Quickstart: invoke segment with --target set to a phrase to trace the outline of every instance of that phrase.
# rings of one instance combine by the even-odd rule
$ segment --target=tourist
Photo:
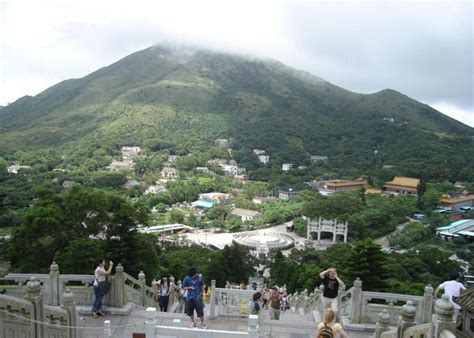
[[[182,285],[184,291],[186,295],[186,313],[190,318],[191,322],[189,323],[191,328],[195,327],[194,312],[196,310],[197,315],[201,320],[201,328],[206,330],[207,325],[204,319],[204,306],[201,295],[203,284],[201,275],[197,275],[196,270],[194,267],[189,269],[188,274],[185,278]]]
[[[287,294],[285,293],[284,293],[282,298],[281,311],[284,312],[287,310],[291,309],[290,308]]]
[[[321,272],[320,277],[323,281],[323,285],[324,287],[322,300],[323,304],[323,310],[330,308],[337,314],[338,308],[338,293],[339,287],[345,288],[345,286],[342,280],[338,277],[336,269],[333,267]]]
[[[444,294],[448,295],[449,299],[451,303],[454,307],[453,320],[456,321],[461,307],[453,301],[453,297],[459,297],[462,290],[466,290],[463,284],[459,282],[460,278],[459,274],[455,273],[451,277],[449,281],[444,282],[437,287],[434,293],[436,297],[440,290],[444,290]]]
[[[262,295],[262,293],[261,292],[257,292],[255,293],[254,293],[252,298],[253,298],[250,308],[250,314],[254,315],[258,315],[260,311],[261,308],[259,303],[261,299]]]
[[[348,337],[347,334],[339,323],[334,323],[335,317],[335,313],[331,308],[324,310],[324,321],[318,324],[318,330],[315,338],[324,338],[335,337],[338,332],[342,338]]]
[[[262,307],[263,309],[267,309],[268,305],[267,303],[268,299],[268,290],[267,288],[263,288],[262,291]]]
[[[277,320],[281,319],[280,318],[280,310],[281,306],[282,296],[277,290],[276,288],[273,288],[270,294],[269,301],[269,311],[270,319]]]
[[[169,303],[169,299],[170,291],[173,291],[173,287],[168,276],[163,275],[158,283],[158,299],[160,310],[160,311],[165,312],[167,312]]]
[[[103,286],[102,288],[103,283],[107,283],[107,278],[111,273],[113,265],[112,261],[109,262],[109,266],[108,270],[105,270],[105,258],[100,258],[96,264],[96,268],[94,273],[95,277],[93,284],[94,296],[94,300],[92,310],[92,317],[97,318],[100,316],[104,316],[105,314],[102,309],[102,299],[105,294]]]

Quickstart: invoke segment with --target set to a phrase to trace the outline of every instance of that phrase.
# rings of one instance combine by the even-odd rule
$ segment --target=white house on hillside
[[[231,215],[234,215],[240,217],[242,221],[252,221],[263,216],[261,212],[247,209],[236,208],[232,210]]]
[[[162,178],[169,179],[174,179],[179,178],[179,172],[176,168],[170,167],[164,167],[160,173]]]
[[[123,161],[129,161],[136,157],[140,154],[141,148],[137,146],[132,147],[124,146],[126,147],[122,147],[121,151],[122,153],[122,157]]]

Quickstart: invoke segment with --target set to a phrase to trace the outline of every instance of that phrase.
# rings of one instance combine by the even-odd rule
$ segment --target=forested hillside
[[[129,56],[80,79],[65,80],[34,97],[24,97],[0,110],[0,131],[1,156],[8,159],[18,150],[35,151],[39,148],[53,148],[62,154],[86,157],[99,148],[113,156],[122,145],[141,145],[152,151],[167,151],[178,154],[207,150],[218,137],[230,139],[238,162],[252,171],[260,167],[252,152],[253,148],[265,149],[271,157],[270,166],[276,167],[286,162],[298,165],[307,165],[311,155],[328,155],[330,169],[349,176],[373,172],[385,164],[396,165],[398,172],[406,175],[423,176],[430,179],[473,180],[474,154],[473,129],[393,90],[385,90],[369,95],[350,92],[310,74],[290,68],[276,61],[220,53],[188,47],[155,46]]]

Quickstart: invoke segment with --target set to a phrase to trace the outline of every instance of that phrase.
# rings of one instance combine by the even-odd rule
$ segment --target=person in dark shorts
[[[186,306],[185,304],[186,314],[191,318],[190,327],[195,327],[194,312],[196,310],[197,315],[201,320],[201,328],[206,330],[207,326],[204,316],[204,306],[201,294],[203,287],[202,277],[196,273],[196,269],[192,267],[189,269],[188,274],[185,278],[182,285],[183,289],[186,294]]]

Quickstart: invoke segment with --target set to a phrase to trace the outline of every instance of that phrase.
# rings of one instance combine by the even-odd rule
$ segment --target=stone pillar
[[[311,220],[312,219],[308,218],[307,225],[307,240],[310,240],[311,238],[310,232]]]
[[[317,241],[319,245],[321,237],[321,232],[322,222],[321,217],[320,216],[318,222]]]
[[[443,294],[442,298],[438,299],[435,303],[435,307],[434,328],[434,337],[440,337],[441,331],[446,330],[451,331],[454,335],[456,327],[456,322],[453,320],[454,308],[453,304],[450,302],[449,297],[445,294]]]
[[[258,315],[249,315],[248,320],[249,324],[248,331],[248,337],[251,338],[258,338]]]
[[[43,321],[43,295],[41,291],[41,285],[36,276],[31,276],[27,284],[26,289],[27,294],[25,295],[25,299],[33,303],[34,307],[34,320],[39,321]],[[39,324],[40,323],[35,323],[35,338],[43,338],[44,334],[43,325]]]
[[[45,290],[47,295],[46,300],[45,298],[45,303],[54,306],[59,306],[60,302],[60,294],[59,271],[59,267],[57,263],[53,261],[53,262],[50,266],[50,270],[47,290]]]
[[[155,336],[156,315],[156,308],[152,307],[150,307],[146,309],[146,316],[145,329],[146,337],[149,338],[154,338]]]
[[[433,295],[433,288],[430,283],[425,287],[424,291],[424,295],[422,305],[421,324],[423,324],[428,323],[432,321]]]
[[[363,301],[362,286],[362,281],[357,277],[355,281],[354,281],[352,294],[351,301],[351,322],[354,323],[359,323],[361,322],[362,312],[361,314]]]
[[[77,327],[77,317],[76,306],[74,300],[74,296],[72,292],[68,289],[66,289],[63,294],[62,298],[63,300],[63,305],[60,307],[64,309],[69,313],[70,326],[73,327]],[[70,330],[70,334],[71,338],[77,338],[79,337],[79,333],[75,328],[71,328]]]
[[[347,243],[348,235],[348,223],[346,220],[345,224],[344,237],[344,243]]]
[[[124,268],[121,263],[118,263],[118,264],[115,269],[114,284],[115,299],[115,303],[114,306],[118,308],[120,308],[124,307],[125,303],[125,283]]]
[[[170,292],[170,298],[169,303],[170,301],[170,305],[175,303],[177,299],[176,294],[176,292],[172,291],[174,292]],[[174,291],[175,281],[174,276],[171,275],[169,278],[170,283],[170,287],[172,285]]]
[[[111,328],[111,324],[110,320],[105,320],[104,323],[104,338],[111,338],[112,336]]]
[[[401,317],[400,315],[399,320],[397,328],[397,337],[399,338],[403,338],[403,334],[406,329],[412,326],[416,325],[415,320],[416,313],[416,309],[414,305],[413,307],[413,302],[409,300],[403,307],[402,305],[401,313]]]
[[[140,283],[141,293],[141,304],[144,308],[146,305],[146,282],[145,275],[143,271],[140,271],[139,276],[138,274],[138,279]]]
[[[210,318],[214,318],[216,317],[215,313],[216,301],[216,280],[211,280],[211,288],[210,307]]]
[[[382,334],[383,333],[390,330],[389,326],[390,324],[390,315],[385,308],[378,316],[378,320],[376,324],[375,334],[375,338],[380,338]]]

